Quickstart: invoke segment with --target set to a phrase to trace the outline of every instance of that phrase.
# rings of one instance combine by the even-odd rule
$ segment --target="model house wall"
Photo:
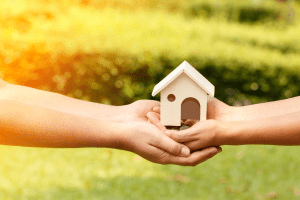
[[[192,80],[184,73],[180,74],[173,82],[164,88],[161,92],[161,121],[163,125],[168,126],[181,126],[181,119],[185,116],[181,116],[182,112],[182,104],[184,100],[191,97],[195,99],[199,102],[200,106],[200,120],[206,120],[207,104],[207,93],[197,84]],[[168,95],[172,94],[175,96],[175,100],[171,103],[168,99]]]

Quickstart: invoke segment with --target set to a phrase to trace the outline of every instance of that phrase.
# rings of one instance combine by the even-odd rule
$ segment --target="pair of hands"
[[[165,164],[174,164],[186,166],[194,166],[205,161],[214,156],[222,150],[219,146],[216,135],[213,130],[217,127],[218,121],[222,119],[222,114],[227,107],[230,107],[215,99],[208,104],[208,119],[216,119],[214,120],[209,120],[196,124],[192,121],[187,121],[192,127],[183,131],[171,131],[166,129],[160,122],[160,103],[156,101],[146,100],[137,101],[126,106],[126,114],[122,122],[126,124],[128,132],[124,136],[126,137],[122,139],[121,145],[124,150],[128,150],[138,154],[148,160],[156,163]],[[203,149],[200,151],[196,150]]]

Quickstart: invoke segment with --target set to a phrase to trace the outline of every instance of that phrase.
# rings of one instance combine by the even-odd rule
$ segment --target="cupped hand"
[[[185,166],[194,166],[200,163],[205,161],[220,152],[220,149],[214,147],[210,147],[203,150],[192,153],[191,154],[189,148],[183,144],[178,143],[173,140],[165,134],[158,128],[154,125],[147,122],[136,122],[132,123],[126,123],[126,134],[122,134],[121,145],[121,149],[127,150],[135,153],[152,162],[163,164],[175,164]]]
[[[160,107],[160,102],[152,100],[139,100],[137,101],[132,103],[123,107],[125,107],[125,114],[122,122],[126,122],[124,123],[131,122],[135,122],[142,121],[146,122],[148,121],[147,114],[148,112],[152,111],[154,107]]]
[[[216,147],[224,144],[222,142],[223,139],[221,138],[219,133],[221,132],[222,122],[215,120],[205,120],[207,121],[202,121],[195,124],[191,127],[187,129],[180,131],[171,130],[165,131],[166,134],[175,141],[181,143],[185,145],[192,151],[198,150],[204,148],[214,146]]]

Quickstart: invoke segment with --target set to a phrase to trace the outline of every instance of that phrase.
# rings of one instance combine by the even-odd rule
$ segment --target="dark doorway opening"
[[[200,120],[200,104],[197,99],[193,98],[189,97],[191,98],[187,98],[182,102],[181,107],[181,119],[184,120],[192,119],[195,120]]]

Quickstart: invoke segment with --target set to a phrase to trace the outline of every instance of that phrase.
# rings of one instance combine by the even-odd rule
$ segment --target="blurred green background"
[[[298,96],[300,92],[299,76],[300,54],[300,1],[284,0],[149,0],[0,0],[0,77],[9,82],[56,92],[80,99],[107,104],[122,105],[141,99],[153,99],[150,94],[156,84],[182,62],[186,60],[215,85],[217,98],[231,105],[240,106]],[[255,146],[223,146],[223,152],[212,159],[196,167],[164,166],[151,163],[129,152],[105,149],[44,149],[0,146],[0,199],[248,199],[300,199],[300,151],[298,147]],[[159,100],[159,96],[153,98]]]

